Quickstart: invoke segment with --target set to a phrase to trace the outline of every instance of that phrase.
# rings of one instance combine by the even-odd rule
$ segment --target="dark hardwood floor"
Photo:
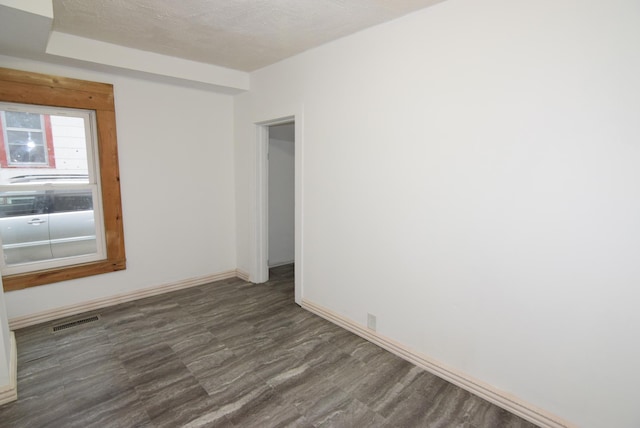
[[[238,279],[227,280],[144,299],[16,331],[18,354],[18,401],[0,407],[0,426],[5,427],[348,427],[529,427],[533,425],[424,371],[368,342],[298,307],[293,300],[293,266],[272,269],[270,282],[262,285],[253,285]],[[99,314],[99,320],[53,333],[52,326],[90,316]]]

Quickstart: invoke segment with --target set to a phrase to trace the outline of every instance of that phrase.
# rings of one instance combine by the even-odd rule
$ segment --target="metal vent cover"
[[[52,327],[52,331],[55,332],[79,326],[88,323],[97,321],[100,319],[99,315],[95,315],[89,317],[68,322],[63,324],[57,325]]]

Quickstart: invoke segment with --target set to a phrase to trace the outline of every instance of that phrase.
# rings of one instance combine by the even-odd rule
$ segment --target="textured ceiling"
[[[252,71],[327,42],[434,4],[444,0],[53,0],[54,12],[54,30],[74,35],[138,49],[246,71]]]

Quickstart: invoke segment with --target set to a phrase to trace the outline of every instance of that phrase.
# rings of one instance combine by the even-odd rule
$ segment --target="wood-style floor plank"
[[[235,278],[124,304],[16,331],[18,347],[18,401],[0,407],[0,427],[393,427],[406,427],[529,428],[533,425],[477,397],[298,307],[293,300],[293,265],[272,269],[270,282],[257,286]],[[52,326],[91,315],[99,315],[100,320],[53,333]]]

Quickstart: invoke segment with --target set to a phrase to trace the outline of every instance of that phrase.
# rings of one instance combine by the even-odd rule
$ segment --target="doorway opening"
[[[294,115],[257,124],[256,171],[256,192],[255,251],[254,268],[251,277],[252,282],[261,283],[270,280],[270,272],[276,280],[286,277],[294,280],[294,294],[296,303],[301,304],[302,292],[301,278],[302,268],[301,252],[302,244],[302,208],[300,191],[302,178],[301,169],[302,152],[300,124]]]
[[[267,158],[268,162],[268,193],[267,197],[268,203],[268,250],[267,265],[269,269],[269,278],[293,278],[295,257],[295,122],[289,122],[268,126],[269,137]]]

